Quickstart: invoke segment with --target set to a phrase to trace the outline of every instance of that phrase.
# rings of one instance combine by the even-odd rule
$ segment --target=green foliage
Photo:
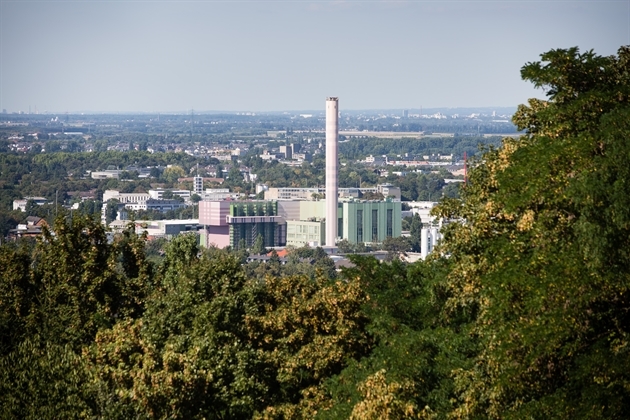
[[[421,232],[423,225],[420,217],[417,213],[413,215],[410,225],[410,236],[409,238],[411,250],[413,252],[420,252],[421,248]]]
[[[0,354],[6,354],[13,350],[27,335],[28,316],[35,298],[35,288],[30,274],[31,256],[32,250],[27,248],[28,243],[23,242],[18,246],[12,244],[0,246],[0,264],[3,268],[0,272],[0,316],[0,329],[1,345]]]
[[[0,358],[0,405],[2,418],[43,419],[68,418],[85,418],[92,417],[95,402],[94,395],[89,387],[90,375],[81,357],[75,353],[71,347],[45,342],[37,336],[32,336],[21,342],[12,353]]]
[[[311,418],[315,413],[322,394],[321,384],[327,378],[337,373],[353,359],[359,358],[369,350],[371,343],[365,327],[367,319],[360,310],[367,297],[357,279],[344,282],[333,281],[321,276],[313,280],[304,276],[267,277],[259,298],[259,311],[257,316],[251,316],[246,319],[251,340],[259,350],[259,354],[273,373],[270,389],[270,402],[262,415],[267,418]]]
[[[102,202],[95,200],[87,200],[79,202],[79,206],[78,211],[83,214],[94,218],[100,220]]]
[[[106,207],[105,213],[106,219],[106,224],[108,224],[117,219],[118,215],[118,210],[120,202],[116,199],[112,199],[107,202]]]
[[[404,177],[400,177],[397,181],[401,189],[401,199],[408,201],[438,201],[442,198],[443,194],[442,190],[445,185],[444,176],[440,174],[428,173],[430,174],[414,173],[409,173]]]
[[[146,314],[141,321],[116,324],[114,329],[101,332],[90,351],[90,361],[108,398],[126,407],[132,407],[134,415],[177,418],[246,418],[264,401],[265,383],[259,379],[264,369],[248,342],[244,322],[245,315],[252,310],[251,292],[237,260],[227,255],[198,258],[191,239],[185,235],[175,240],[167,250],[167,267],[160,285],[149,299]]]
[[[409,239],[401,236],[402,237],[388,237],[383,241],[382,245],[382,249],[388,252],[387,259],[389,261],[400,258],[406,255],[406,252],[410,250],[411,247]]]
[[[26,246],[3,245],[0,249],[0,259],[3,269],[0,273],[0,330],[2,334],[2,345],[0,353],[0,411],[10,416],[29,418],[87,417],[96,398],[88,385],[90,377],[80,356],[81,348],[92,343],[99,329],[106,328],[120,320],[141,317],[151,277],[151,268],[144,259],[144,240],[128,229],[110,244],[103,226],[88,217],[75,216],[70,220],[60,216],[54,226],[54,235],[46,229],[42,239],[31,249]]]
[[[264,240],[262,235],[258,234],[255,239],[254,243],[251,250],[252,253],[258,255],[262,254],[266,252],[264,245]]]
[[[548,417],[623,418],[630,408],[628,336],[628,311],[630,307],[629,204],[626,192],[630,186],[630,174],[627,167],[630,106],[629,48],[620,48],[618,57],[600,57],[590,52],[581,54],[576,49],[554,50],[542,55],[543,63],[530,63],[523,67],[522,77],[547,90],[549,101],[531,100],[529,106],[521,106],[514,119],[519,127],[527,129],[528,135],[520,140],[506,140],[501,150],[491,150],[471,173],[471,183],[464,190],[464,200],[445,203],[441,214],[467,220],[466,224],[450,225],[442,252],[450,254],[454,268],[447,277],[453,296],[449,305],[456,307],[477,306],[479,313],[473,330],[482,343],[474,367],[457,373],[461,404],[455,413],[462,417],[484,414],[496,418]]]
[[[464,331],[471,317],[449,317],[443,307],[448,297],[441,283],[448,266],[446,260],[430,264],[420,263],[410,266],[394,260],[391,264],[379,263],[373,258],[355,256],[351,259],[357,267],[343,270],[344,278],[359,279],[369,298],[363,309],[369,320],[368,329],[376,344],[367,357],[353,362],[338,375],[328,379],[325,385],[327,400],[317,418],[387,418],[410,417],[430,418],[437,413],[442,419],[452,408],[455,390],[452,372],[468,365],[467,354],[474,349],[474,343]],[[403,406],[405,414],[399,414]]]

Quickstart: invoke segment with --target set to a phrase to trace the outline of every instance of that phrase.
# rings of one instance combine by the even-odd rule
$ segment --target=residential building
[[[13,203],[13,210],[27,211],[26,210],[27,201],[32,200],[35,204],[39,205],[43,205],[48,203],[47,199],[43,197],[25,197],[25,198],[18,200],[14,200]]]
[[[42,230],[44,226],[47,226],[45,219],[34,216],[28,216],[26,219],[26,223],[17,225],[16,229],[9,230],[8,237],[10,240],[14,240],[25,237],[36,237],[42,234]]]

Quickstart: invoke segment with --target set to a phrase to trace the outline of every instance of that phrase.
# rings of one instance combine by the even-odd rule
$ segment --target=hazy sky
[[[360,1],[264,1],[210,1],[78,0],[62,1],[0,0],[0,107],[12,111],[67,112],[89,111],[100,112],[215,110],[242,111],[323,110],[326,96],[340,96],[340,109],[381,109],[388,108],[514,106],[542,93],[520,79],[520,67],[550,49],[578,46],[582,52],[593,48],[600,55],[614,54],[621,45],[630,44],[630,1],[524,1],[508,0],[486,1],[404,1],[386,0]]]

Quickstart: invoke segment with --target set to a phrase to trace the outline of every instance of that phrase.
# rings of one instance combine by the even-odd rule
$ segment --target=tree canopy
[[[462,417],[484,413],[491,417],[621,418],[630,408],[628,347],[630,296],[630,203],[626,192],[630,186],[630,172],[628,168],[630,123],[630,49],[622,47],[616,57],[600,57],[590,51],[580,54],[577,48],[550,51],[542,55],[542,62],[529,63],[522,68],[522,78],[545,90],[549,100],[533,99],[520,107],[513,120],[528,134],[518,140],[505,140],[501,148],[487,152],[474,170],[461,198],[442,206],[440,215],[467,220],[464,224],[452,224],[447,232],[442,252],[451,256],[453,267],[446,280],[452,294],[450,306],[474,308],[478,315],[471,329],[482,345],[473,368],[457,373],[461,404],[457,411]]]

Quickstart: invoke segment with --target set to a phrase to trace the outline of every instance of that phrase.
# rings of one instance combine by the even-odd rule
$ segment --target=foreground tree
[[[34,247],[4,245],[0,250],[0,265],[4,268],[0,272],[0,327],[2,343],[0,350],[0,410],[9,417],[35,418],[73,417],[83,413],[87,415],[93,407],[94,397],[88,382],[89,376],[86,365],[80,356],[82,347],[90,344],[99,330],[107,328],[122,320],[138,318],[142,315],[143,303],[151,284],[151,269],[144,257],[144,240],[129,229],[110,243],[102,225],[89,217],[75,217],[71,219],[60,216],[55,223],[53,232],[45,229],[43,237]]]
[[[460,395],[459,417],[466,418],[482,415],[494,418],[624,418],[630,410],[630,208],[630,166],[630,48],[624,47],[613,57],[600,57],[591,52],[580,54],[577,48],[551,51],[542,55],[542,62],[525,64],[521,76],[547,92],[548,101],[531,99],[528,106],[520,106],[513,121],[528,134],[517,140],[505,140],[502,149],[489,151],[472,171],[470,184],[463,189],[463,200],[452,200],[440,207],[441,216],[464,219],[466,224],[452,224],[446,234],[442,252],[451,256],[452,269],[447,280],[453,297],[447,305],[479,311],[473,330],[481,349],[472,368],[457,373]]]

